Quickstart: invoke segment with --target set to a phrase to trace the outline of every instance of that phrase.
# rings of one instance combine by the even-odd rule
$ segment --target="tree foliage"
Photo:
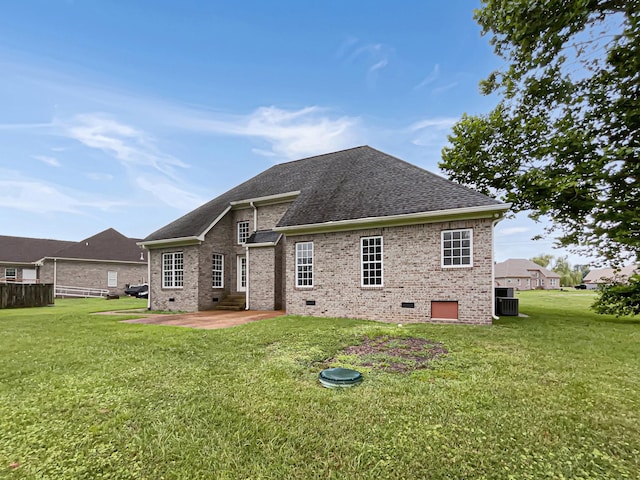
[[[514,211],[529,211],[533,219],[547,215],[553,222],[559,245],[600,255],[610,262],[620,263],[640,253],[640,195],[638,184],[640,167],[640,0],[482,0],[482,7],[473,15],[488,36],[496,54],[505,59],[506,67],[492,73],[481,84],[482,93],[499,95],[500,100],[495,109],[487,115],[474,116],[466,115],[454,126],[440,166],[453,179],[511,203]]]
[[[602,314],[613,314],[617,316],[630,315],[640,315],[640,274],[633,274],[627,282],[615,281],[608,285],[601,286],[596,300],[593,305],[595,311]]]
[[[530,259],[531,261],[560,275],[560,287],[572,287],[581,283],[586,274],[585,270],[585,266],[580,265],[572,266],[569,261],[567,256],[559,257],[555,257],[551,254],[540,254]]]
[[[541,254],[537,256],[530,259],[533,262],[545,268],[547,268],[553,259],[555,257],[551,254]]]

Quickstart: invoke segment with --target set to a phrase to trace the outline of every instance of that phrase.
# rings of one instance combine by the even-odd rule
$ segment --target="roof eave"
[[[148,249],[153,248],[196,245],[200,243],[204,240],[204,235],[203,233],[202,238],[199,236],[193,236],[174,238],[154,240],[137,242],[137,245],[141,246]]]
[[[298,190],[284,193],[265,196],[239,200],[229,202],[230,206],[236,208],[249,207],[253,205],[257,206],[261,206],[286,202],[295,200],[300,194],[302,192]]]
[[[107,263],[119,263],[141,265],[145,265],[148,263],[145,261],[119,260],[81,258],[63,257],[57,257],[54,256],[50,257],[45,257],[39,262],[43,262],[46,260],[50,260],[75,261],[88,262]]]
[[[308,233],[321,233],[365,229],[375,227],[388,227],[427,223],[433,223],[443,221],[477,219],[487,218],[500,219],[512,204],[490,205],[452,209],[397,215],[377,217],[371,217],[311,224],[276,227],[272,230],[291,235],[300,235]]]

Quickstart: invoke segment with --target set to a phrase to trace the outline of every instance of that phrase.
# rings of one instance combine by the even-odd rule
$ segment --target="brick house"
[[[496,263],[495,268],[495,285],[503,287],[512,287],[518,290],[524,290],[543,289],[547,290],[560,288],[560,275],[539,265],[532,261],[527,259],[509,259],[503,262]]]
[[[242,295],[247,310],[286,310],[286,314],[359,318],[406,323],[432,321],[488,324],[492,321],[493,291],[493,229],[509,206],[365,145],[274,166],[149,235],[140,244],[149,250],[150,274],[150,309],[195,311],[213,309],[228,295]]]
[[[113,294],[123,294],[126,285],[144,282],[148,277],[148,270],[144,252],[136,243],[140,240],[127,237],[111,228],[78,242],[7,236],[0,236],[0,281],[26,283],[51,283],[58,287],[63,286],[106,290]]]
[[[583,280],[583,282],[588,290],[593,290],[597,289],[601,286],[610,284],[613,282],[627,283],[630,277],[636,273],[640,272],[638,266],[634,264],[631,264],[618,269],[612,268],[593,269],[589,271]]]

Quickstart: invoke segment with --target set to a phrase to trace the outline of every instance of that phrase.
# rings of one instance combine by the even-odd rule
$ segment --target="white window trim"
[[[311,240],[307,242],[299,242],[295,244],[295,268],[296,288],[307,289],[314,287],[314,244]],[[301,278],[299,274],[299,265],[298,261],[300,257],[300,252],[299,247],[304,245],[310,245],[311,260],[310,265],[311,275],[311,283],[308,285],[301,285],[300,282]],[[307,267],[309,264],[305,264]]]
[[[360,284],[362,288],[382,288],[384,285],[384,243],[382,235],[373,235],[375,236],[361,237],[360,242],[360,256],[361,278],[361,282]],[[381,265],[380,284],[368,285],[364,285],[364,261],[363,256],[364,240],[375,239],[380,238],[380,251],[381,257],[380,261]]]
[[[162,266],[161,270],[162,280],[162,289],[183,289],[184,283],[184,254],[181,250],[177,252],[168,252],[162,254]],[[172,285],[165,285],[165,256],[172,256]],[[175,270],[175,257],[176,253],[182,255],[182,270]],[[182,285],[176,286],[175,283],[175,276],[176,271],[182,271]]]
[[[247,221],[239,221],[237,224],[237,244],[240,245],[244,245],[248,239],[250,235],[250,223],[247,219]],[[241,225],[245,225],[246,223],[246,238],[242,242],[241,235]]]
[[[441,231],[441,268],[446,269],[466,268],[470,268],[474,266],[473,237],[473,228],[462,228],[460,229],[455,229],[445,230]],[[445,238],[444,240],[445,233],[452,233],[454,232],[469,232],[469,258],[470,262],[469,264],[451,265],[445,265],[444,246]]]
[[[17,277],[18,269],[14,267],[6,267],[5,270],[5,279],[17,279]],[[10,270],[13,270],[13,275],[10,276],[6,273]]]
[[[223,289],[224,287],[224,255],[219,253],[213,253],[212,256],[212,288],[215,289]],[[214,271],[215,273],[213,260],[215,256],[219,256],[220,258],[220,279],[221,281],[219,286],[217,285],[213,285],[213,273]]]
[[[116,288],[118,285],[118,272],[116,271],[108,271],[107,274],[107,287],[110,288]]]

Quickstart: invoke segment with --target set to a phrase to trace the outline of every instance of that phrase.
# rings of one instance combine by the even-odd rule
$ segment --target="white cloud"
[[[189,211],[203,204],[205,200],[186,188],[180,188],[177,184],[169,179],[158,177],[148,176],[144,177],[140,176],[136,178],[137,186],[149,193],[159,200],[163,203],[177,209],[185,211]]]
[[[437,80],[440,74],[440,68],[439,64],[435,64],[434,68],[432,70],[419,84],[414,87],[414,91],[422,88]]]
[[[265,141],[271,145],[271,151],[263,149],[252,149],[256,153],[268,156],[277,156],[292,159],[343,149],[353,146],[359,136],[358,129],[359,119],[354,117],[340,116],[332,116],[328,110],[315,106],[307,107],[296,110],[286,110],[273,106],[259,108],[246,116],[237,116],[207,115],[200,112],[183,112],[182,116],[176,115],[171,120],[178,127],[223,135],[244,136]]]
[[[443,93],[454,88],[455,87],[460,83],[456,81],[457,82],[452,82],[446,85],[435,88],[433,90],[431,93],[434,95],[438,95]]]
[[[86,146],[100,150],[116,158],[127,167],[150,167],[172,177],[175,173],[174,167],[187,168],[186,164],[175,158],[159,151],[151,137],[139,129],[118,121],[109,115],[102,113],[78,114],[69,121],[60,122],[63,134],[78,141]]]
[[[375,75],[381,70],[389,65],[390,58],[393,56],[394,50],[392,47],[381,43],[362,43],[357,37],[348,37],[340,46],[337,53],[337,57],[349,64],[364,63],[367,67],[367,79],[370,84],[375,81]]]
[[[113,179],[113,175],[105,173],[94,172],[90,172],[86,174],[86,177],[92,180],[99,181],[109,181]]]
[[[409,130],[414,136],[412,143],[419,146],[444,146],[447,142],[446,137],[451,128],[458,120],[457,118],[436,118],[432,119],[427,119],[416,122],[409,127]]]
[[[499,236],[508,236],[520,234],[530,232],[531,230],[530,228],[526,227],[509,227],[507,228],[497,228],[496,231],[496,235]]]
[[[59,161],[56,158],[48,156],[40,155],[34,155],[33,158],[53,167],[60,167],[61,165]]]
[[[108,210],[114,207],[125,205],[125,202],[119,202],[92,197],[86,193],[64,188],[38,179],[28,178],[11,171],[0,171],[0,203],[4,208],[8,208],[37,213],[46,213],[59,212],[79,214],[88,208],[93,209]]]

